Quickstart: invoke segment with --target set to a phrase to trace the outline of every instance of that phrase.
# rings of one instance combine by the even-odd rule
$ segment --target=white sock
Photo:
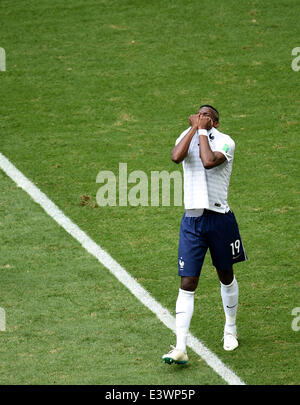
[[[234,276],[232,283],[228,285],[221,284],[221,294],[226,320],[225,327],[225,331],[236,334],[236,318],[238,306],[238,299],[239,293],[238,284]]]
[[[194,292],[179,289],[178,297],[176,303],[176,349],[186,351],[187,334],[189,330],[190,324],[194,309]]]

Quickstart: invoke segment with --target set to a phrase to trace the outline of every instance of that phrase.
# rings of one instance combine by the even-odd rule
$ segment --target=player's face
[[[202,107],[198,112],[198,114],[205,116],[206,116],[210,117],[213,121],[213,125],[214,127],[218,127],[219,124],[218,121],[215,121],[216,118],[215,113],[211,108],[207,107]]]

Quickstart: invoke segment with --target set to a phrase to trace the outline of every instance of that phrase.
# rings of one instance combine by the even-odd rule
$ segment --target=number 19
[[[230,245],[232,249],[232,253],[233,257],[237,252],[237,255],[240,251],[240,241],[238,238],[235,242],[230,244]]]

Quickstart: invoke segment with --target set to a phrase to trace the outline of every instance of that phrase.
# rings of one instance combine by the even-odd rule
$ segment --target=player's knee
[[[234,276],[232,267],[231,269],[225,271],[223,270],[218,270],[217,268],[217,272],[219,277],[220,282],[225,285],[228,285],[232,283]]]
[[[195,277],[183,276],[181,278],[181,288],[182,290],[191,291],[195,291],[197,287],[198,283],[199,277]]]

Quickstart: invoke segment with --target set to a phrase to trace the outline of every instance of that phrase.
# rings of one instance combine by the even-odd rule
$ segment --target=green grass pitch
[[[230,205],[237,218],[249,260],[234,267],[240,290],[238,325],[240,347],[232,353],[224,352],[221,341],[224,319],[219,282],[207,256],[196,294],[191,331],[247,384],[294,385],[300,382],[299,345],[300,332],[292,328],[292,308],[300,307],[299,288],[299,85],[300,73],[292,69],[292,49],[300,45],[299,0],[202,1],[190,0],[151,1],[141,0],[21,0],[17,2],[2,0],[0,4],[0,46],[6,51],[6,71],[0,71],[0,151],[58,205],[60,209],[125,268],[153,297],[174,314],[179,282],[177,274],[177,248],[179,227],[183,208],[175,206],[99,207],[95,206],[97,189],[96,177],[99,171],[110,170],[117,174],[120,161],[128,164],[128,171],[141,170],[150,176],[151,171],[182,170],[170,160],[170,152],[178,135],[188,126],[188,116],[204,103],[214,104],[220,110],[220,130],[231,135],[237,144],[229,197]],[[226,384],[201,358],[190,350],[188,366],[166,366],[160,358],[175,341],[175,336],[122,285],[5,175],[0,170],[0,307],[6,311],[6,331],[0,331],[0,384]],[[87,204],[80,204],[82,194],[91,197]]]

